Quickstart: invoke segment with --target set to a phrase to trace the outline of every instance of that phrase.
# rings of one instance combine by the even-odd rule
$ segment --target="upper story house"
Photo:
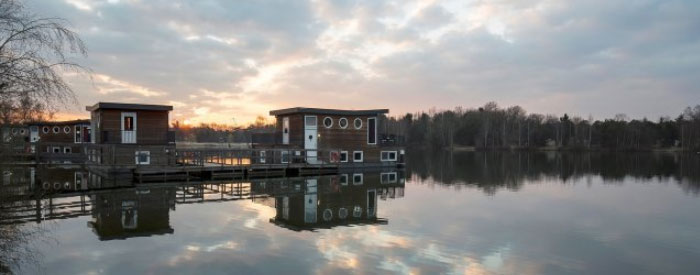
[[[129,144],[152,145],[166,145],[174,142],[174,137],[169,131],[169,112],[173,110],[173,106],[163,105],[131,104],[121,103],[100,102],[92,106],[87,106],[86,110],[90,112],[91,124],[94,131],[92,138],[92,142],[96,144]]]
[[[276,116],[276,126],[275,143],[277,147],[305,149],[307,162],[324,161],[336,162],[352,166],[368,166],[368,164],[395,164],[401,161],[403,152],[401,148],[382,143],[380,133],[380,125],[389,111],[388,109],[357,110],[345,110],[296,107],[270,111],[270,115]]]
[[[107,164],[122,165],[149,165],[153,164],[164,165],[170,164],[168,158],[175,146],[175,133],[169,130],[169,112],[173,110],[173,106],[163,105],[137,104],[100,102],[92,106],[87,106],[86,110],[90,112],[91,126],[93,130],[92,143],[98,145],[99,152],[90,152],[90,161]]]

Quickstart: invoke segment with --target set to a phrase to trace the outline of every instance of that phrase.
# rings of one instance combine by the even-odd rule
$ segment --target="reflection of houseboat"
[[[175,231],[170,225],[169,212],[175,208],[175,187],[162,187],[162,188],[114,190],[110,192],[104,192],[91,195],[90,199],[93,205],[92,212],[93,221],[89,222],[89,226],[91,227],[100,240],[124,239],[134,237],[171,234]]]
[[[290,189],[294,192],[280,192],[273,194],[275,200],[276,216],[270,221],[280,226],[294,230],[312,230],[320,228],[328,228],[341,225],[364,224],[385,224],[387,220],[377,217],[378,199],[397,198],[403,197],[404,180],[398,172],[391,172],[387,174],[372,173],[368,174],[356,173],[307,179],[291,184]],[[387,180],[389,174],[395,176],[391,183]]]
[[[369,166],[394,166],[403,163],[403,149],[396,146],[395,140],[389,139],[385,135],[379,134],[387,109],[367,110],[345,110],[306,108],[297,107],[270,111],[270,115],[276,116],[276,133],[271,144],[258,144],[258,147],[270,147],[288,149],[305,150],[307,163],[330,162],[338,163],[342,166],[364,167]]]

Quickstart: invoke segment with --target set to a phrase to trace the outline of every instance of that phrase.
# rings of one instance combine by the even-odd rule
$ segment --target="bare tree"
[[[29,12],[25,8],[22,3],[17,0],[0,0],[0,101],[3,107],[12,106],[17,108],[26,107],[49,109],[75,101],[73,90],[63,78],[64,72],[80,73],[89,71],[80,65],[71,61],[70,55],[86,56],[87,52],[86,46],[76,33],[67,27],[67,21],[59,18],[43,18]],[[17,119],[26,119],[29,111],[19,115]]]

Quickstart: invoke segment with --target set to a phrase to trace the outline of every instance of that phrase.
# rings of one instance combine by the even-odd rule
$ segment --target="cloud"
[[[75,89],[82,105],[92,104],[97,100],[141,100],[151,103],[186,102],[188,107],[178,106],[173,117],[192,117],[193,121],[231,123],[233,116],[238,123],[248,122],[272,109],[296,105],[343,108],[390,108],[393,114],[461,105],[471,108],[493,100],[505,105],[518,104],[533,112],[592,114],[601,118],[623,112],[633,117],[674,115],[687,105],[697,103],[700,65],[700,6],[686,0],[642,1],[577,0],[564,2],[551,0],[491,1],[484,0],[348,1],[313,0],[307,1],[98,1],[78,0],[58,1],[41,0],[28,3],[39,14],[66,18],[86,42],[91,53],[84,63],[97,73],[99,97],[93,95],[96,87],[81,85]],[[204,115],[195,114],[202,108],[213,110]],[[213,91],[226,98],[218,98],[203,91]]]

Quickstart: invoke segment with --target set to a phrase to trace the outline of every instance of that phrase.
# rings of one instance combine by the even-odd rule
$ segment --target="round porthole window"
[[[48,126],[44,126],[42,129],[43,133],[49,133],[50,130]]]
[[[346,219],[348,215],[348,210],[345,208],[340,208],[338,212],[339,213],[338,215],[340,219]]]
[[[356,118],[354,121],[354,127],[357,129],[361,129],[362,127],[363,122],[362,121],[360,118]]]
[[[19,131],[21,135],[25,135],[26,133],[25,129],[20,129],[20,131]]]
[[[66,133],[70,133],[71,129],[69,126],[65,126],[64,128],[64,132]]]
[[[18,133],[18,129],[16,128],[12,128],[12,134],[15,135]]]
[[[60,128],[57,126],[56,125],[53,129],[54,134],[55,133],[59,133],[60,132]]]
[[[362,212],[362,207],[359,206],[355,206],[353,209],[353,217],[356,217],[357,218],[361,216]]]
[[[330,117],[325,117],[323,121],[324,126],[327,128],[331,128],[333,125],[333,119]]]
[[[323,217],[324,221],[330,221],[332,219],[333,215],[333,213],[331,209],[325,209],[323,213]]]
[[[344,117],[339,119],[339,126],[344,129],[347,128],[348,124],[348,120]]]

